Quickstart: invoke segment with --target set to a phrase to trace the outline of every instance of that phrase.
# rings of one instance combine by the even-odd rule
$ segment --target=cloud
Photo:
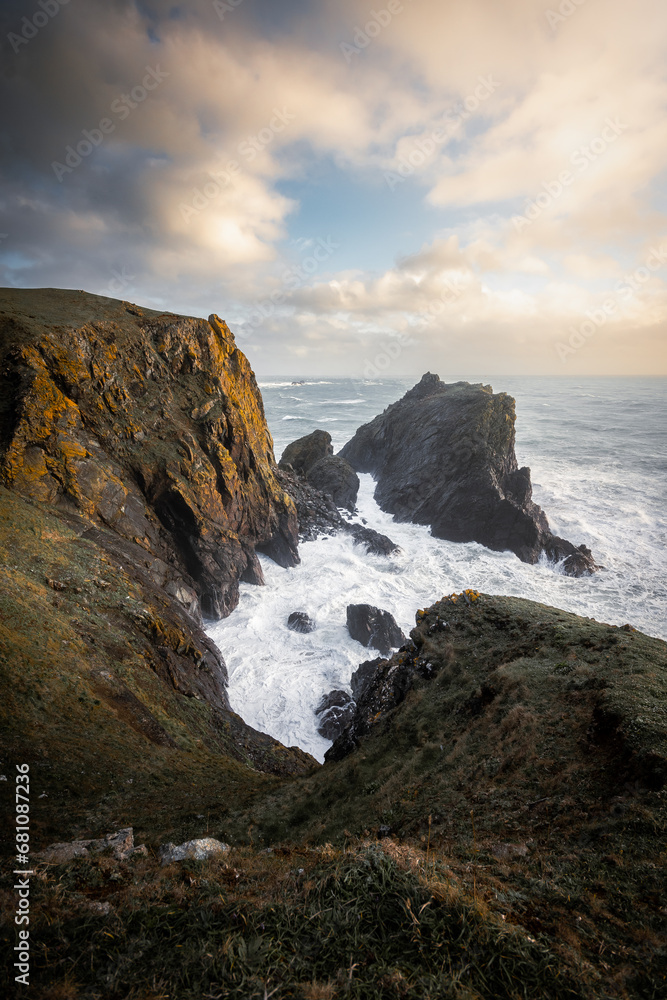
[[[664,4],[655,0],[586,0],[566,19],[550,24],[548,0],[469,0],[467,4],[403,0],[402,11],[348,61],[340,50],[369,19],[371,6],[359,0],[327,0],[319,5],[243,3],[222,21],[208,0],[181,7],[157,0],[150,7],[127,0],[67,5],[16,53],[6,40],[0,94],[6,114],[0,137],[2,189],[0,196],[0,266],[4,283],[63,285],[103,291],[123,273],[122,295],[179,311],[220,312],[234,320],[245,347],[256,349],[263,365],[294,357],[303,366],[358,370],[378,342],[407,340],[417,369],[432,354],[458,358],[461,364],[513,358],[517,370],[551,370],[556,340],[644,259],[667,230],[660,190],[667,167],[663,125],[667,101]],[[640,285],[596,342],[614,346],[607,351],[580,349],[574,364],[655,371],[665,324],[665,272]],[[430,234],[416,238],[404,221],[397,224],[392,266],[354,259],[354,242],[370,244],[353,208],[328,214],[328,202],[342,204],[327,184],[346,184],[357,193],[384,191],[389,215],[409,200],[434,212]],[[325,237],[333,218],[345,231],[346,261],[335,255],[286,291],[284,275],[301,253],[290,236]],[[114,128],[70,170],[53,169],[107,118]],[[301,203],[324,163],[333,165],[319,191],[320,206],[304,220]],[[4,5],[4,38],[21,27],[26,5],[13,0]],[[280,300],[258,328],[252,321],[259,302],[275,292]],[[474,99],[480,79],[495,81],[487,97]],[[142,93],[143,82],[148,72],[160,73],[159,85]],[[409,165],[392,189],[385,175]],[[435,140],[437,131],[454,120],[457,126]],[[378,263],[388,249],[377,245]]]

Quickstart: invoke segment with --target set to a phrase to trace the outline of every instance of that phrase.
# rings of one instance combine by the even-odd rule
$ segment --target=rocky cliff
[[[225,324],[214,316],[208,321],[148,311],[114,300],[63,290],[1,290],[0,297],[0,671],[4,694],[1,712],[3,757],[29,760],[60,826],[74,820],[73,800],[85,786],[87,807],[127,781],[191,786],[204,772],[251,787],[260,771],[287,773],[315,765],[311,758],[247,727],[228,705],[224,659],[202,630],[202,616],[227,616],[237,602],[239,578],[262,584],[258,548],[286,566],[298,562],[296,510],[279,482],[260,394],[251,369]]]
[[[145,566],[155,581],[190,610],[215,618],[227,616],[237,602],[239,577],[261,584],[261,570],[254,551],[259,548],[285,567],[298,563],[295,507],[275,480],[272,441],[265,422],[261,397],[251,369],[225,323],[213,316],[207,321],[153,312],[78,292],[6,290],[0,295],[1,353],[0,475],[5,485],[25,498],[57,506],[62,512],[111,529],[133,561]]]
[[[340,453],[358,472],[371,473],[377,480],[375,498],[382,509],[395,515],[400,520],[430,525],[435,536],[458,542],[476,541],[494,550],[512,550],[525,562],[535,563],[542,552],[562,564],[565,573],[577,576],[596,570],[591,551],[552,534],[545,513],[533,501],[529,468],[519,468],[515,454],[515,400],[506,393],[494,394],[490,386],[460,382],[448,385],[429,372],[404,397],[357,431]]]

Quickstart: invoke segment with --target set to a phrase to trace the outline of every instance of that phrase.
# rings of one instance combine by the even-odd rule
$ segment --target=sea
[[[346,628],[346,605],[366,602],[391,612],[406,634],[414,627],[416,611],[449,593],[471,587],[489,594],[523,597],[611,624],[629,624],[649,635],[667,639],[667,378],[538,378],[502,377],[493,382],[494,392],[509,392],[516,400],[516,451],[518,462],[531,468],[534,500],[544,509],[552,530],[576,544],[586,543],[603,569],[591,577],[569,578],[546,560],[528,566],[510,552],[493,552],[476,543],[453,543],[432,537],[428,527],[396,522],[375,504],[373,478],[362,474],[356,519],[389,536],[400,546],[400,553],[387,557],[368,554],[346,534],[300,544],[301,565],[285,570],[261,555],[266,587],[242,584],[238,608],[227,619],[208,626],[208,634],[220,648],[229,669],[229,695],[232,707],[254,728],[268,733],[287,746],[299,746],[321,761],[331,742],[318,735],[316,709],[324,695],[334,689],[350,690],[350,677],[360,662],[379,654],[351,639]],[[337,452],[360,427],[401,397],[419,379],[304,378],[284,376],[258,379],[277,460],[289,443],[319,427],[330,432]],[[287,619],[292,611],[306,611],[317,625],[314,632],[303,635],[287,629]]]

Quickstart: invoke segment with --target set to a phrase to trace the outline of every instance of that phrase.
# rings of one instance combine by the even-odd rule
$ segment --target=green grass
[[[108,859],[53,867],[42,877],[34,902],[38,916],[32,933],[37,951],[32,977],[32,994],[41,999],[173,997],[186,1000],[220,997],[347,997],[369,1000],[377,998],[505,998],[509,1000],[589,996],[577,980],[577,971],[550,949],[548,942],[505,920],[479,898],[462,891],[452,873],[435,862],[424,868],[398,862],[379,844],[370,844],[345,852],[304,850],[270,855],[236,851],[228,863],[194,863],[161,871],[150,861],[121,864]],[[112,900],[113,910],[107,917],[91,913],[89,901]]]

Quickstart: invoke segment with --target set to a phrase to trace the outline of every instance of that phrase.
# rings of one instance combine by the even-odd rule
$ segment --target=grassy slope
[[[155,605],[130,572],[43,505],[28,503],[0,486],[0,682],[3,694],[0,710],[4,766],[26,761],[32,767],[32,831],[36,845],[131,823],[145,836],[157,836],[176,828],[187,833],[200,811],[203,788],[239,808],[259,789],[276,782],[275,776],[258,773],[253,764],[265,762],[279,768],[282,754],[286,771],[297,763],[295,755],[247,727],[232,713],[215,712],[203,701],[182,696],[159,678],[146,660],[151,648],[142,630],[135,627],[137,615],[162,624],[168,619],[168,603]],[[51,579],[66,589],[54,590],[46,581]],[[3,836],[11,832],[10,821],[3,823]]]
[[[632,630],[613,628],[528,601],[482,596],[474,606],[442,601],[421,616],[413,634],[422,655],[439,668],[434,680],[417,682],[402,704],[380,717],[352,756],[302,778],[266,781],[249,788],[245,803],[197,780],[191,791],[178,786],[169,791],[169,811],[144,829],[227,836],[237,846],[225,861],[161,870],[152,858],[119,865],[111,859],[44,869],[38,892],[42,901],[36,935],[48,949],[48,970],[40,974],[43,997],[146,997],[261,996],[275,988],[275,997],[661,997],[665,987],[664,801],[666,645]],[[85,900],[109,900],[114,908],[107,917],[90,913]],[[392,837],[375,843],[377,828],[390,825]],[[438,616],[449,628],[429,637]]]

